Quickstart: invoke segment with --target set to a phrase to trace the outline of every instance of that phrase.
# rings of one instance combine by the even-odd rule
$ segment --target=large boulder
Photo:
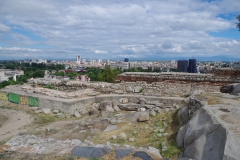
[[[188,106],[184,106],[180,108],[177,114],[178,120],[180,125],[182,125],[186,124],[189,118],[189,113]]]
[[[137,110],[141,107],[139,106],[141,105],[133,103],[129,103],[127,104],[119,104],[118,106],[121,110],[132,111],[139,111]]]
[[[101,111],[114,112],[114,109],[112,107],[112,102],[110,101],[105,101],[101,102],[99,107],[98,110]]]
[[[213,160],[211,159],[218,160],[238,160],[240,156],[240,142],[238,138],[227,128],[221,124],[214,112],[211,110],[210,106],[203,106],[198,110],[194,113],[189,121],[185,126],[181,127],[178,133],[177,138],[177,145],[182,148],[183,148],[183,152],[181,153],[179,158],[187,158],[201,160]]]
[[[240,94],[240,84],[238,83],[232,83],[234,84],[225,85],[220,88],[220,92],[224,93],[228,93],[232,95],[238,95],[239,92]]]
[[[141,122],[148,121],[149,119],[149,112],[147,111],[143,111],[145,112],[140,111],[139,114],[138,121]]]

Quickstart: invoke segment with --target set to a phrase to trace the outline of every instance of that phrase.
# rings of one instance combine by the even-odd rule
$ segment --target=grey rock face
[[[110,149],[105,147],[103,148],[89,147],[75,146],[72,150],[70,156],[78,157],[91,158],[100,158],[105,155],[110,153],[111,152]]]
[[[117,129],[117,126],[115,125],[108,125],[107,128],[102,132],[105,132],[112,131]]]
[[[138,86],[134,87],[134,92],[136,93],[140,93],[142,89],[142,87],[141,86]]]
[[[182,154],[182,158],[186,157],[191,159],[204,160],[210,160],[214,159],[218,160],[227,159],[235,160],[239,159],[240,155],[239,151],[240,149],[240,142],[235,136],[235,135],[222,125],[217,119],[212,111],[206,106],[202,107],[194,113],[188,123],[180,128],[176,140],[178,146],[184,149]]]
[[[133,89],[129,86],[128,86],[125,88],[126,92],[133,92]]]
[[[128,104],[119,104],[118,106],[121,110],[132,111],[137,111],[140,107],[140,105],[138,104],[133,104],[135,103],[131,104],[130,103]]]
[[[234,84],[225,85],[220,88],[220,92],[225,93],[231,93],[233,90],[235,85],[238,85],[234,83]]]
[[[188,106],[184,106],[180,108],[177,114],[179,123],[181,124],[179,125],[182,125],[186,123],[187,123],[188,119],[189,119],[189,115]]]
[[[138,151],[134,153],[133,156],[133,157],[137,157],[144,160],[154,160],[150,157],[152,156],[149,156],[146,152],[142,151]]]
[[[114,109],[112,107],[112,102],[110,101],[104,101],[100,103],[100,105],[98,109],[101,111],[103,110],[109,112],[114,112]]]
[[[132,149],[116,149],[115,152],[116,156],[115,159],[117,159],[117,160],[122,158],[128,155],[132,152]]]

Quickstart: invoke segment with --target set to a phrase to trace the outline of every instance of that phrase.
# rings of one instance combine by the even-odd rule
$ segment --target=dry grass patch
[[[129,122],[122,123],[120,124],[116,124],[118,127],[118,129],[113,131],[107,132],[97,133],[94,137],[93,135],[89,135],[91,138],[92,136],[91,141],[95,143],[105,144],[109,142],[117,144],[122,144],[122,145],[126,144],[132,146],[141,147],[145,147],[152,146],[159,149],[161,153],[162,156],[172,159],[175,159],[180,152],[176,145],[176,141],[175,140],[179,126],[176,114],[178,112],[174,111],[167,112],[169,113],[164,112],[156,115],[155,117],[151,117],[149,121],[143,122],[131,122],[131,125],[129,125]],[[114,135],[118,136],[119,134],[123,132],[127,134],[128,139],[130,138],[134,138],[135,140],[133,142],[116,139],[112,139],[113,134]],[[166,143],[168,147],[167,151],[161,152],[163,146],[161,145],[164,140],[166,140]],[[159,130],[161,129],[165,129],[164,133],[168,133],[168,135],[164,137],[164,136],[161,137],[157,134],[160,134]],[[164,126],[164,121],[167,122],[168,126]]]

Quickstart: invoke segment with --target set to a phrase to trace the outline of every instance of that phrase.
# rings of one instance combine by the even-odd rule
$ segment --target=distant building
[[[124,58],[124,62],[129,62],[129,59],[128,58]]]
[[[77,76],[76,76],[75,80],[84,81],[85,82],[89,82],[90,80],[90,78],[86,75],[79,75]]]
[[[188,68],[188,72],[191,73],[197,73],[196,64],[196,59],[192,58],[194,59],[189,59]]]
[[[122,69],[122,70],[127,69],[131,68],[130,67],[130,63],[128,62],[120,62],[116,63],[110,63],[110,68],[117,68],[118,67]]]
[[[186,60],[178,60],[177,63],[177,68],[178,72],[188,72],[188,61]]]

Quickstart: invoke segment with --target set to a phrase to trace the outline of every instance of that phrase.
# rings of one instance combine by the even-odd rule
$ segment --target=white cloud
[[[10,48],[6,48],[0,47],[0,50],[7,51],[25,51],[34,52],[38,52],[42,50],[36,49],[24,48],[14,47]]]
[[[100,50],[98,50],[93,51],[97,54],[107,54],[109,52]]]
[[[230,14],[239,10],[240,0],[222,0],[209,2],[197,0],[186,0],[182,1],[176,0],[161,0],[157,1],[153,0],[145,1],[131,0],[119,1],[74,1],[76,0],[65,1],[43,0],[44,1],[30,0],[22,1],[9,0],[0,2],[0,41],[8,46],[8,55],[14,54],[18,51],[23,51],[35,52],[32,46],[33,44],[38,52],[38,45],[47,45],[52,47],[40,50],[45,54],[29,54],[29,56],[42,56],[55,58],[56,54],[59,58],[72,57],[73,58],[81,52],[81,56],[87,58],[99,56],[118,57],[126,56],[131,57],[135,57],[164,56],[170,55],[187,56],[198,55],[202,56],[217,55],[235,55],[239,54],[240,45],[239,40],[231,38],[221,38],[211,37],[208,33],[212,31],[219,32],[235,27],[235,23],[232,19],[228,20],[219,17],[219,14]],[[41,41],[36,41],[30,35],[40,37]],[[24,32],[14,32],[15,27]],[[0,49],[0,55],[3,55],[3,49]]]

